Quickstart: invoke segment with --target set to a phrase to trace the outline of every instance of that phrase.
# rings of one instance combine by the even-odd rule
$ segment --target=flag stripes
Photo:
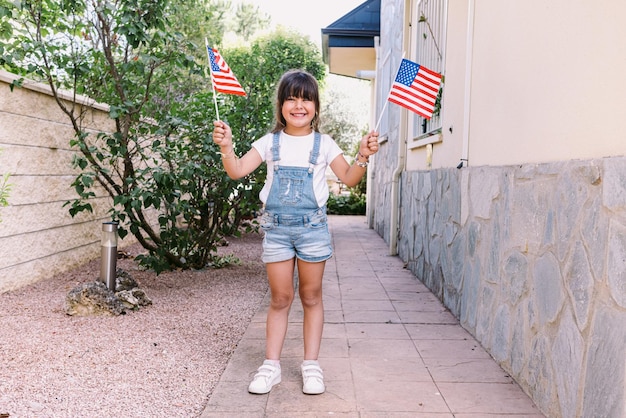
[[[222,93],[227,94],[246,96],[246,93],[223,58],[219,53],[217,49],[207,46],[207,51],[208,49],[211,74],[211,79],[215,90]]]

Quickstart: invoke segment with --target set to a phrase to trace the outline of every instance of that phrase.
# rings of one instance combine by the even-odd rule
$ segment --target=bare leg
[[[298,259],[299,285],[299,293],[304,312],[303,330],[304,340],[304,360],[317,360],[319,353],[321,342],[324,320],[324,311],[322,297],[322,280],[325,267],[325,262],[310,263]]]
[[[281,355],[283,345],[287,330],[289,311],[294,298],[294,293],[293,280],[295,263],[292,259],[286,261],[266,264],[266,268],[271,294],[271,299],[266,322],[266,359],[273,360],[279,360]]]

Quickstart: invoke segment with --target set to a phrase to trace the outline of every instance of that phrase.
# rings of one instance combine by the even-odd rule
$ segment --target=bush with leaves
[[[354,193],[350,193],[346,195],[341,194],[329,196],[327,207],[329,214],[344,215],[365,215],[366,211],[366,196]]]
[[[5,207],[9,205],[8,199],[10,190],[12,185],[8,183],[10,175],[8,172],[0,176],[0,207]],[[2,220],[0,216],[0,223]]]
[[[367,177],[365,174],[357,185],[348,189],[348,193],[336,195],[330,194],[327,205],[329,214],[346,215],[366,215],[366,203]],[[359,147],[359,143],[353,143],[351,146],[351,154],[357,154]]]

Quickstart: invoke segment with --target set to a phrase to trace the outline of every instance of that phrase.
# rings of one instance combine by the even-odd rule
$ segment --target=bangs
[[[294,72],[287,77],[281,87],[283,87],[279,92],[279,96],[278,98],[281,103],[285,101],[290,97],[300,98],[317,102],[318,100],[318,87],[315,79],[303,73]]]

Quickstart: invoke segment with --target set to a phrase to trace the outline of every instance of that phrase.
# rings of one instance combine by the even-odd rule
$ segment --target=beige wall
[[[8,86],[17,76],[0,71],[0,174],[9,173],[12,186],[9,198],[9,206],[0,209],[0,292],[17,288],[72,268],[79,264],[99,256],[101,223],[110,220],[106,213],[110,206],[110,201],[103,193],[93,200],[94,213],[82,213],[72,218],[63,204],[76,196],[71,184],[77,173],[70,164],[75,151],[68,145],[74,134],[68,117],[62,113],[45,85],[26,81],[23,88],[14,88],[12,92]],[[111,127],[106,107],[96,104],[85,113],[84,125],[90,129],[104,131]],[[99,275],[99,271],[95,271],[93,279]]]
[[[467,20],[468,11],[466,2],[449,2],[447,12],[447,26],[449,30],[446,40],[444,104],[442,116],[442,133],[432,138],[416,142],[411,137],[407,140],[409,151],[407,155],[407,170],[445,167],[454,167],[459,163],[463,153],[463,141],[465,137],[465,114],[464,101],[466,93],[465,89],[466,65],[467,56],[466,52]],[[420,143],[425,143],[433,141],[430,151],[428,145],[420,147]],[[427,166],[430,154],[431,167]]]
[[[538,0],[523,1],[469,0],[448,2],[448,26],[443,116],[443,142],[433,144],[432,168],[456,166],[467,147],[470,166],[501,165],[621,156],[626,154],[626,108],[624,101],[626,92],[626,27],[620,19],[626,14],[626,2],[615,1],[595,3],[560,0],[547,2]],[[408,169],[427,169],[426,146],[408,152]],[[469,114],[469,124],[465,123],[464,114]],[[466,51],[472,51],[468,61]],[[468,32],[468,22],[473,25]]]
[[[389,243],[390,253],[400,255],[417,278],[427,284],[513,378],[530,394],[539,408],[549,417],[598,416],[626,416],[625,365],[623,342],[626,335],[626,264],[623,256],[626,246],[626,142],[623,137],[626,130],[626,55],[626,28],[621,21],[626,3],[614,1],[595,3],[577,1],[499,0],[448,0],[442,138],[421,139],[421,146],[405,135],[408,111],[390,105],[383,115],[389,130],[369,170],[372,194],[368,194],[368,204],[373,198],[371,226]],[[380,57],[392,56],[389,60],[379,62],[376,84],[390,83],[387,74],[395,74],[402,53],[410,48],[411,38],[399,45],[399,29],[415,0],[381,0]],[[459,170],[454,168],[467,150],[470,166]],[[376,118],[380,115],[384,101],[377,102]]]

